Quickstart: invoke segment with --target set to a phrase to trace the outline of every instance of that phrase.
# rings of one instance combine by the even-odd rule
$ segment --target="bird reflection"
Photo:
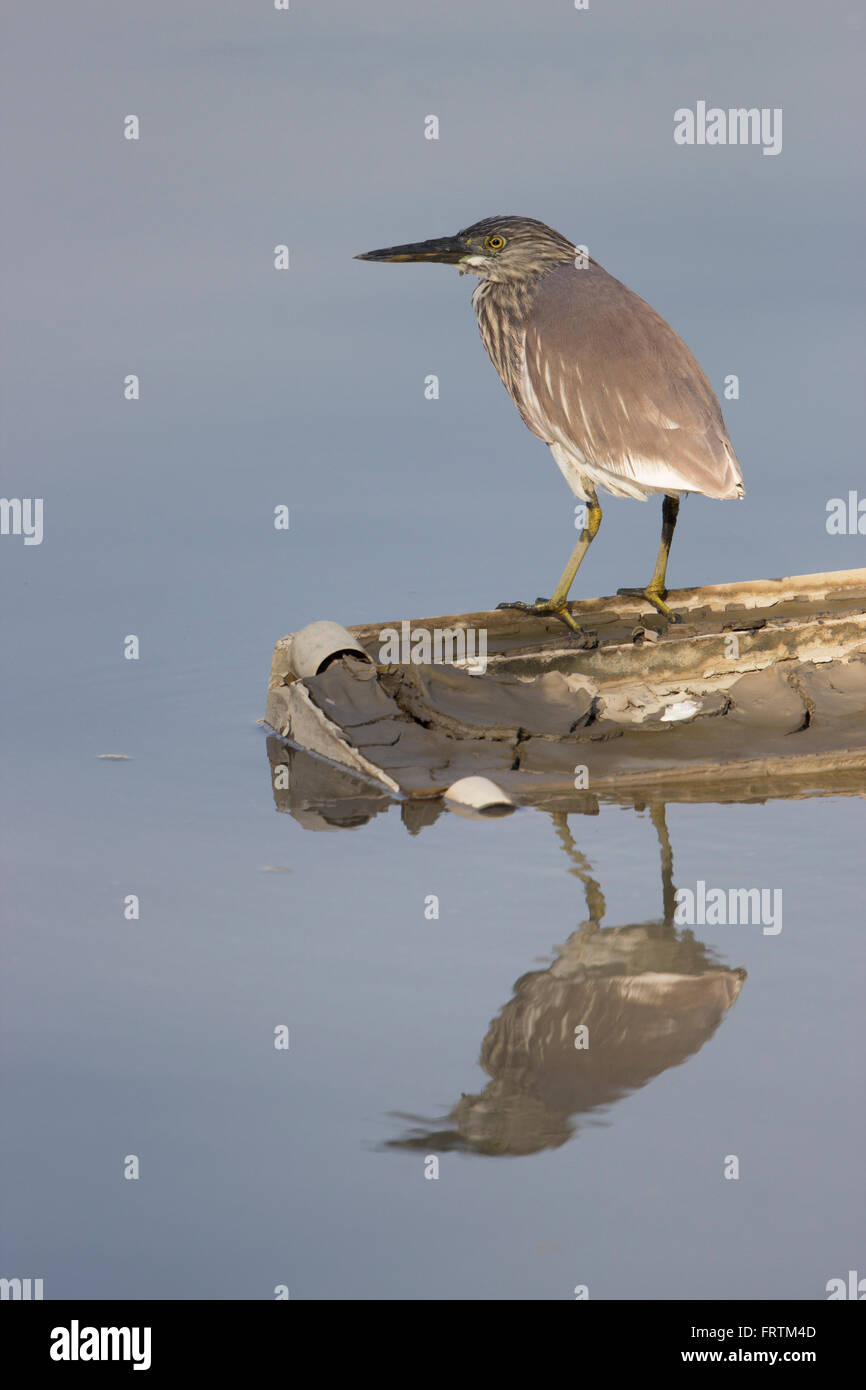
[[[481,1047],[480,1064],[491,1079],[479,1094],[465,1095],[440,1123],[416,1121],[405,1136],[387,1143],[386,1148],[463,1151],[492,1155],[526,1155],[565,1144],[584,1121],[599,1120],[601,1111],[695,1054],[711,1037],[738,996],[747,972],[726,968],[690,930],[677,930],[673,922],[675,903],[672,852],[662,803],[649,809],[660,842],[663,909],[662,919],[616,927],[602,927],[606,907],[602,889],[575,843],[564,811],[551,812],[556,834],[585,893],[588,917],[556,952],[556,959],[546,969],[527,973],[515,983],[513,997],[492,1022]]]

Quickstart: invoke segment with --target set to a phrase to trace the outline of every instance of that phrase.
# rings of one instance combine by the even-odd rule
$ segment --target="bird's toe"
[[[617,589],[617,595],[622,596],[643,599],[671,623],[677,623],[682,622],[682,617],[671,609],[665,601],[667,590],[660,592],[649,587],[645,588],[634,588],[628,587]]]
[[[551,599],[539,598],[532,604],[519,601],[498,604],[496,610],[511,609],[541,617],[555,617],[559,619],[574,633],[581,633],[581,629],[575,621],[566,603],[554,603]]]

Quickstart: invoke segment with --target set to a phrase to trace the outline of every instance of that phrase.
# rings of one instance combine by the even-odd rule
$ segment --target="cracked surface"
[[[538,620],[499,614],[466,615],[431,622],[468,627],[470,619],[490,619],[488,665],[482,676],[454,666],[403,664],[372,669],[352,658],[337,658],[322,673],[303,682],[311,701],[341,732],[350,752],[324,753],[345,763],[352,751],[390,777],[409,795],[434,796],[459,777],[486,773],[513,795],[574,788],[575,768],[587,767],[590,787],[755,774],[786,764],[789,769],[862,769],[866,784],[866,583],[843,584],[844,574],[786,581],[786,595],[764,605],[730,602],[731,586],[696,591],[684,624],[658,631],[658,641],[639,641],[653,620],[626,608],[598,622],[599,645],[586,651],[565,645],[557,632],[528,645],[527,620],[538,638]],[[280,733],[292,738],[294,696],[280,641],[276,652],[266,721]],[[375,629],[354,629],[356,637],[376,659]],[[760,593],[772,596],[772,583],[764,580]]]

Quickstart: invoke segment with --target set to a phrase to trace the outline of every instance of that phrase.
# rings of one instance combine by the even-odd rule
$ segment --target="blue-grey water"
[[[276,810],[261,715],[274,640],[318,616],[347,623],[470,610],[549,590],[574,540],[571,500],[545,448],[524,429],[483,354],[468,299],[472,284],[441,267],[363,265],[355,252],[453,230],[497,210],[539,216],[570,235],[672,321],[716,386],[738,374],[740,399],[722,402],[748,486],[743,504],[688,500],[674,545],[670,583],[687,585],[863,565],[864,537],[827,533],[828,499],[864,491],[859,361],[863,215],[852,170],[863,19],[852,4],[593,5],[492,3],[236,6],[228,2],[21,7],[6,21],[3,496],[45,499],[42,544],[0,536],[4,686],[3,1277],[42,1277],[46,1297],[271,1298],[282,1284],[294,1298],[569,1298],[584,1284],[592,1298],[824,1298],[827,1280],[863,1266],[863,788],[750,803],[601,804],[597,816],[531,808],[482,824],[444,814],[412,836],[394,804],[351,830]],[[601,594],[648,577],[659,537],[656,506],[613,502],[574,596]],[[672,924],[665,901],[660,825],[669,839],[672,884],[781,888],[783,927]],[[783,152],[674,145],[673,111],[700,101],[784,109]],[[617,1066],[575,1084],[569,1040],[585,1009],[619,1048]],[[127,114],[140,116],[140,141],[122,138]],[[140,376],[140,400],[123,400],[127,374]],[[278,243],[290,246],[290,270],[272,268]],[[423,139],[429,113],[440,117],[440,140]],[[272,526],[278,505],[290,507],[289,531]]]

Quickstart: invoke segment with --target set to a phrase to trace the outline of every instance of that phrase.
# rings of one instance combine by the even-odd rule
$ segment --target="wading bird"
[[[701,367],[672,328],[645,302],[559,233],[533,218],[502,216],[481,220],[454,236],[370,251],[356,259],[385,262],[427,261],[451,264],[480,278],[472,298],[485,348],[527,427],[547,444],[575,497],[587,505],[586,520],[575,548],[550,599],[498,605],[561,618],[573,631],[580,631],[566,603],[574,577],[602,521],[596,488],[602,487],[615,496],[644,500],[652,493],[663,494],[662,538],[654,573],[646,589],[618,591],[643,595],[662,615],[677,620],[665,602],[667,562],[682,492],[696,492],[717,499],[741,498],[744,493],[743,479],[716,397]]]

